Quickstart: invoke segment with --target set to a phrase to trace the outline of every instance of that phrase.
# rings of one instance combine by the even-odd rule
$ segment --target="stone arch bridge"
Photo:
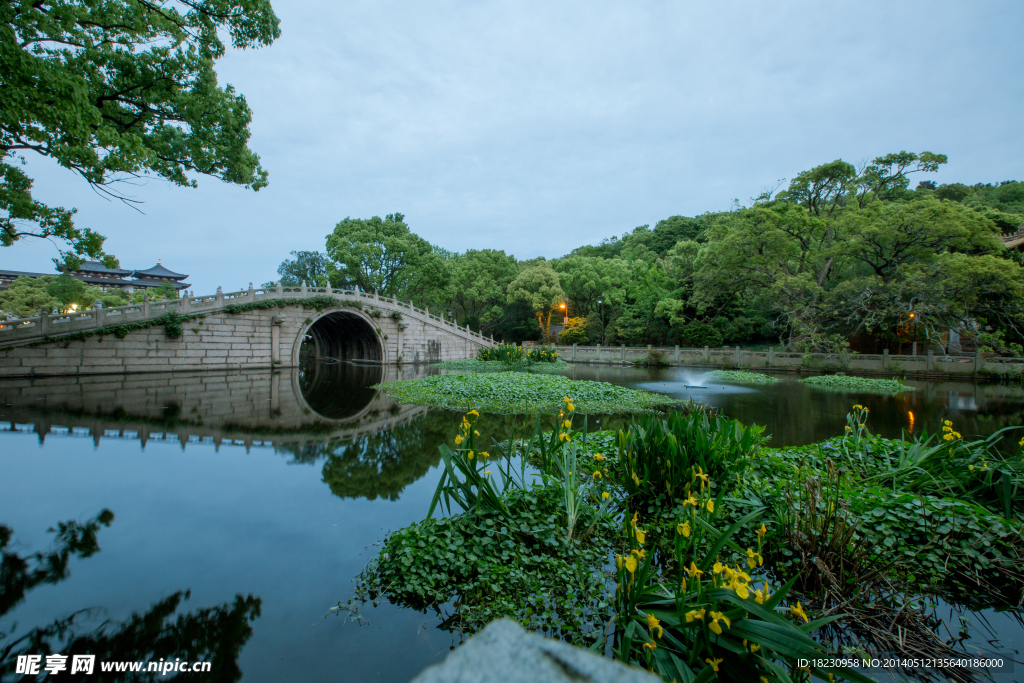
[[[494,345],[493,339],[460,327],[444,317],[391,298],[353,290],[302,287],[250,288],[245,290],[201,297],[185,296],[180,299],[0,321],[0,377],[239,369],[267,367],[297,367],[303,359],[321,358],[336,361],[389,365],[416,364],[475,357],[477,349]],[[174,325],[180,325],[180,336],[174,337]]]

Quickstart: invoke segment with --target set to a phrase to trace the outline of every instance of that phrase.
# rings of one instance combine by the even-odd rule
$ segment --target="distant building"
[[[1003,235],[1003,240],[1005,248],[1020,250],[1024,249],[1024,224],[1021,224],[1015,233],[1008,235]]]
[[[99,286],[105,291],[109,289],[123,289],[129,292],[139,289],[156,288],[169,286],[179,291],[189,288],[189,284],[184,281],[189,275],[177,273],[165,268],[158,259],[157,264],[145,270],[128,270],[117,268],[111,269],[98,262],[86,261],[76,270],[65,271],[69,275],[89,286]],[[0,269],[0,289],[4,289],[18,277],[41,277],[54,274],[48,273],[26,272]]]

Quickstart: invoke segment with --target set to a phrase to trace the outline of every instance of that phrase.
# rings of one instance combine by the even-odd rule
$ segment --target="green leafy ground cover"
[[[897,379],[878,379],[836,374],[838,375],[821,375],[804,378],[803,382],[816,388],[842,391],[847,390],[862,392],[884,394],[898,394],[903,392],[916,391],[915,387],[907,386]]]
[[[560,360],[552,362],[533,362],[526,360],[517,361],[510,365],[506,362],[495,360],[461,359],[440,362],[431,366],[448,370],[481,372],[499,372],[507,370],[541,372],[560,372],[571,368],[570,364]]]
[[[769,375],[744,371],[717,370],[708,374],[707,377],[712,379],[739,383],[772,385],[781,381],[779,378]]]
[[[503,414],[527,412],[531,409],[545,413],[557,411],[565,396],[572,396],[580,413],[605,414],[640,413],[676,404],[678,400],[661,394],[625,388],[602,382],[572,380],[565,377],[505,372],[439,375],[416,379],[382,383],[375,386],[400,403],[431,406],[455,410],[475,409],[482,412]]]

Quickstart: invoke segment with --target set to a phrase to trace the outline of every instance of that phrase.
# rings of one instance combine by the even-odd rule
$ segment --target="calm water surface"
[[[215,672],[201,680],[290,681],[405,681],[446,654],[458,638],[437,629],[438,617],[388,605],[364,609],[364,625],[324,616],[331,606],[352,596],[353,581],[387,533],[424,517],[439,474],[437,445],[455,437],[458,415],[393,404],[368,387],[383,379],[381,368],[334,365],[297,371],[151,375],[11,381],[0,386],[0,524],[12,532],[2,552],[24,558],[56,548],[50,528],[67,520],[86,522],[108,508],[115,517],[96,532],[96,547],[72,554],[65,570],[34,575],[0,593],[0,651],[15,642],[13,652],[38,652],[17,639],[75,615],[67,634],[47,640],[55,652],[74,653],[69,640],[121,633],[108,659],[142,659],[180,656],[173,643],[187,640],[212,644],[203,658],[216,661]],[[712,404],[734,418],[766,425],[775,446],[807,443],[840,434],[851,402],[869,405],[873,430],[893,437],[908,429],[936,431],[943,419],[952,419],[965,437],[1023,423],[1024,393],[1003,387],[947,383],[909,383],[921,389],[908,397],[892,398],[815,391],[791,380],[763,389],[708,383],[700,371],[578,366],[567,375],[647,388]],[[1020,626],[1003,615],[986,614],[1005,642],[1021,650]],[[149,619],[154,629],[128,633],[123,625],[134,617]],[[10,658],[0,662],[0,680],[17,681]],[[387,378],[414,377],[428,369],[389,370]]]

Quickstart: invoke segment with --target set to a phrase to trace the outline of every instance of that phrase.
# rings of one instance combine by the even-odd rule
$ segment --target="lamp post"
[[[601,345],[604,345],[605,337],[605,328],[603,320],[603,305],[604,299],[603,295],[604,294],[600,295],[598,300],[599,306],[599,316],[601,327]]]
[[[563,325],[567,324],[568,316],[568,311],[567,306],[565,302],[560,304],[560,308],[563,314]]]

